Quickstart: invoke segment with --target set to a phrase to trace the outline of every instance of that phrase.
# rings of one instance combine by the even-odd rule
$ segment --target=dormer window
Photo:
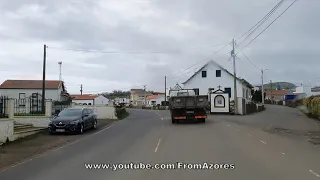
[[[208,77],[207,76],[207,71],[202,71],[202,78]]]

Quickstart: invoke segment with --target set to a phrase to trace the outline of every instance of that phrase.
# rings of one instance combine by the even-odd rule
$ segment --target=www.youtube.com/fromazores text
[[[235,169],[235,165],[233,164],[217,163],[210,163],[206,162],[200,163],[191,163],[177,162],[175,163],[158,163],[154,164],[144,163],[128,163],[108,164],[85,164],[85,168],[87,169],[98,170],[111,170],[115,171],[120,170],[153,170],[151,169],[160,170],[230,170]]]

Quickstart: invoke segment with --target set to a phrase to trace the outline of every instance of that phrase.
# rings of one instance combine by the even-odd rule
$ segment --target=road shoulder
[[[25,138],[14,141],[4,145],[0,146],[0,170],[1,170],[27,159],[33,157],[51,150],[65,145],[73,142],[107,127],[117,120],[107,119],[99,120],[97,130],[87,130],[84,134],[80,135],[49,135],[48,131],[44,131],[37,134],[32,135]]]

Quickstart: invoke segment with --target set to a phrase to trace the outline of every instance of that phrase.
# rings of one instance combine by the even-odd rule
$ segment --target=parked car
[[[93,129],[97,128],[97,118],[92,109],[86,108],[66,108],[58,114],[54,116],[53,120],[49,123],[49,127],[48,127],[50,134],[59,133],[65,133],[72,132],[82,134],[85,130],[89,129]]]

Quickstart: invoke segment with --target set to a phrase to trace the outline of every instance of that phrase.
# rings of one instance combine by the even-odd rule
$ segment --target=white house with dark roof
[[[29,98],[35,95],[41,96],[42,92],[42,80],[5,80],[0,86],[0,96],[6,96],[9,98],[20,99]],[[54,101],[63,101],[68,99],[69,95],[66,89],[63,81],[53,80],[46,80],[45,83],[45,87],[46,99],[50,99]]]
[[[184,85],[183,89],[191,89],[198,88],[199,90],[199,95],[208,95],[209,89],[210,88],[215,88],[213,89],[217,90],[219,85],[220,87],[221,85],[220,89],[229,93],[230,100],[234,100],[234,76],[228,71],[217,63],[213,61],[210,61],[206,64],[186,81],[182,83]],[[241,97],[245,99],[249,99],[251,95],[251,89],[254,87],[244,79],[237,78],[236,83],[237,81],[237,98]]]

